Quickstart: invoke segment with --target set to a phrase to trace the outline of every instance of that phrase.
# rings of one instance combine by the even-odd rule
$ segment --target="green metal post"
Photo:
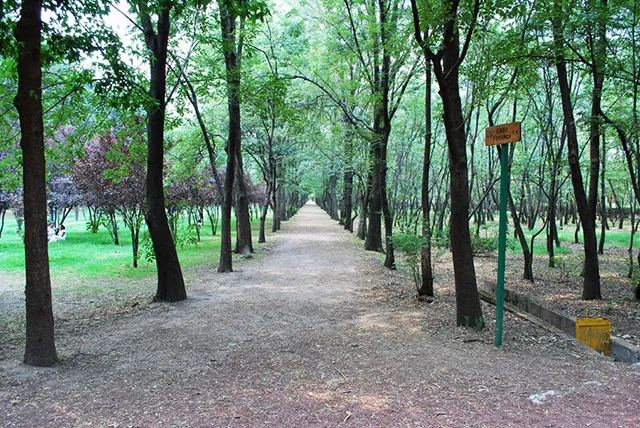
[[[496,313],[495,346],[502,346],[503,323],[504,303],[504,288],[506,257],[506,239],[507,217],[507,204],[509,180],[508,149],[508,144],[499,146],[501,165],[500,205],[499,231],[498,244],[498,271],[496,291]]]

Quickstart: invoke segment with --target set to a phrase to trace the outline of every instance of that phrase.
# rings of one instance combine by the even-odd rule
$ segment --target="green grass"
[[[81,215],[77,221],[72,213],[65,221],[67,240],[49,243],[50,272],[53,279],[75,278],[73,279],[108,278],[137,279],[156,276],[155,262],[147,262],[144,258],[144,250],[141,243],[138,268],[133,268],[132,259],[131,239],[129,230],[123,227],[119,230],[120,246],[114,245],[107,230],[103,227],[95,234],[86,230],[86,224]],[[177,249],[182,268],[210,263],[217,265],[219,257],[220,235],[213,236],[209,222],[205,222],[201,229],[201,241],[196,244],[187,244]],[[25,270],[23,238],[15,232],[17,226],[13,217],[7,216],[5,226],[0,243],[0,272],[20,273]],[[179,232],[179,237],[188,233],[183,226]],[[252,227],[257,230],[260,221],[254,220]],[[143,226],[141,233],[141,241],[143,232],[147,228]]]
[[[626,228],[620,231],[617,227],[613,227],[605,232],[605,248],[614,248],[619,247],[628,248],[630,237],[630,230]],[[555,256],[560,255],[573,254],[568,245],[574,242],[575,225],[568,225],[558,229],[561,246],[555,248]],[[534,244],[534,255],[543,255],[547,254],[545,232],[544,231],[536,237]],[[497,236],[498,230],[498,226],[497,222],[488,222],[487,225],[482,227],[480,231],[480,237],[486,237]],[[513,227],[510,221],[508,231],[508,248],[514,253],[520,253],[521,249],[517,238],[513,238]],[[530,244],[533,233],[538,231],[542,224],[537,224],[533,231],[524,230],[527,239],[527,243]],[[634,234],[634,248],[640,247],[640,233]],[[601,231],[598,223],[597,234],[598,243]],[[578,235],[581,244],[583,242],[581,230]]]

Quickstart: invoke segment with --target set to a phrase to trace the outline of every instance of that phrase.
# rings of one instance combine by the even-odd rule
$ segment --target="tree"
[[[104,171],[104,175],[107,180],[104,192],[109,205],[108,211],[110,212],[112,207],[120,215],[131,234],[132,246],[133,268],[138,267],[140,234],[140,230],[143,222],[147,205],[145,199],[145,190],[147,175],[145,168],[146,153],[145,148],[144,133],[140,128],[142,124],[140,120],[136,118],[133,123],[119,130],[118,134],[105,135],[106,143],[112,147],[108,150],[109,168]]]
[[[18,93],[14,99],[14,103],[20,115],[21,145],[23,156],[24,210],[25,225],[26,313],[26,339],[24,360],[26,364],[38,366],[50,366],[56,363],[58,359],[54,339],[54,324],[51,295],[47,234],[44,140],[44,132],[42,102],[42,64],[41,55],[42,9],[40,0],[22,0],[20,19],[13,32],[18,43]]]
[[[565,55],[565,37],[563,21],[563,2],[555,0],[553,4],[553,12],[551,20],[553,30],[554,52],[565,127],[567,134],[567,144],[568,158],[575,198],[583,231],[584,241],[584,278],[582,298],[586,300],[601,299],[599,267],[594,219],[584,186],[579,160],[579,147],[569,83],[567,76],[567,71]],[[596,172],[595,179],[597,187],[598,176]],[[599,153],[594,154],[599,157]]]
[[[89,215],[89,220],[86,228],[96,234],[101,224],[106,226],[115,245],[119,245],[119,230],[114,201],[111,197],[114,193],[108,190],[112,182],[106,176],[106,172],[115,166],[109,158],[109,153],[113,148],[115,136],[112,132],[108,132],[103,135],[96,136],[85,143],[84,152],[74,165],[72,175],[74,183],[80,192],[81,204],[87,208]]]
[[[232,272],[231,221],[231,210],[233,201],[235,181],[242,176],[241,139],[241,117],[240,106],[241,62],[244,45],[244,27],[246,19],[257,20],[261,19],[266,15],[267,11],[265,4],[260,1],[247,3],[240,3],[233,0],[219,0],[220,25],[225,62],[229,122],[227,144],[227,164],[225,180],[221,227],[221,239],[220,262],[218,266],[218,272]],[[246,199],[246,190],[243,183],[239,183],[236,193],[236,199],[240,198],[241,207],[236,204],[236,214],[245,215],[243,204],[247,204],[247,211],[246,216],[248,217],[248,203]],[[245,239],[244,243],[238,242],[238,251],[245,251],[249,242]],[[246,229],[246,222],[249,218],[238,219],[239,226]],[[237,208],[241,208],[240,214]]]
[[[84,202],[90,204],[94,212],[99,211],[107,216],[107,226],[115,244],[119,246],[118,235],[117,213],[131,233],[132,245],[132,266],[138,267],[139,238],[145,210],[145,189],[146,175],[145,166],[146,154],[140,118],[125,126],[95,137],[85,145],[85,151],[83,157],[79,159],[74,167],[74,181],[82,193]]]
[[[456,288],[457,324],[480,328],[484,325],[477,287],[469,225],[469,192],[465,126],[460,96],[459,81],[460,66],[467,54],[480,8],[480,0],[475,0],[468,11],[464,14],[459,10],[460,0],[441,2],[422,2],[419,8],[416,0],[411,0],[416,38],[427,61],[433,65],[433,71],[440,89],[439,93],[442,101],[446,134],[449,153],[451,214],[450,219],[450,238]],[[441,26],[435,27],[438,21],[434,22],[427,16],[428,10],[438,10]],[[461,16],[469,16],[465,31]],[[431,46],[437,46],[437,51],[432,50]],[[461,35],[465,36],[461,45]]]
[[[166,69],[171,17],[171,12],[175,5],[171,0],[161,0],[156,4],[151,4],[145,0],[134,3],[140,22],[140,26],[144,34],[146,46],[149,52],[150,78],[149,94],[155,104],[148,110],[147,127],[147,168],[146,191],[147,205],[145,217],[153,245],[157,269],[158,282],[155,299],[176,302],[187,298],[184,280],[174,241],[173,241],[166,214],[163,180],[165,115],[166,107]],[[153,12],[157,15],[152,19]]]
[[[300,40],[303,30],[298,22],[287,28],[279,29],[277,34],[269,21],[251,48],[260,54],[249,58],[248,64],[252,75],[249,83],[244,84],[245,101],[249,115],[245,122],[246,134],[249,138],[245,139],[244,148],[258,167],[266,186],[266,193],[260,216],[259,243],[266,242],[265,225],[269,207],[274,212],[273,232],[279,229],[277,214],[278,210],[278,188],[282,186],[280,169],[286,157],[294,151],[293,139],[290,135],[293,131],[291,124],[298,119],[290,89],[292,84],[291,80],[282,76],[282,67],[292,62],[298,56],[300,47],[306,44]]]
[[[432,230],[430,216],[431,211],[429,178],[431,166],[432,136],[431,99],[432,77],[431,67],[429,63],[426,63],[425,76],[425,122],[424,151],[422,178],[421,196],[422,216],[422,234],[421,263],[421,284],[418,290],[418,294],[422,296],[434,296],[433,281],[433,275],[431,259],[431,240]]]

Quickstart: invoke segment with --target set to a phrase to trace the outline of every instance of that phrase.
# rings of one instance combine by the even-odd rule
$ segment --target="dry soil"
[[[105,300],[88,302],[56,298],[57,346],[63,361],[52,369],[21,366],[21,333],[10,328],[11,323],[0,324],[0,427],[153,427],[342,426],[365,427],[415,426],[432,427],[469,426],[559,426],[634,427],[640,425],[640,367],[610,361],[568,337],[550,332],[507,313],[503,347],[493,346],[493,307],[482,304],[488,327],[481,331],[455,327],[454,292],[447,258],[436,263],[436,299],[431,303],[418,301],[403,272],[385,271],[379,255],[362,251],[361,245],[313,204],[308,204],[274,236],[258,258],[237,260],[234,274],[217,274],[214,265],[185,270],[189,299],[176,304],[152,303],[147,294],[106,296]],[[5,287],[0,298],[0,310],[7,311],[20,300],[20,291]],[[140,285],[150,291],[154,284]]]

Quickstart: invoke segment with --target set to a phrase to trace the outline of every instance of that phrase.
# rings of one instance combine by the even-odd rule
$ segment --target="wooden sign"
[[[498,145],[516,142],[521,140],[521,122],[513,122],[511,123],[490,127],[485,129],[485,144],[488,146]]]

